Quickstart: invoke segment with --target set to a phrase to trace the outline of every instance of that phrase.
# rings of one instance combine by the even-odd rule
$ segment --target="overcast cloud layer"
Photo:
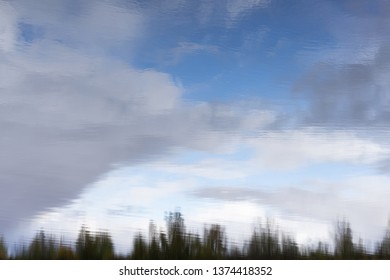
[[[49,208],[63,206],[79,196],[85,188],[119,166],[131,166],[168,160],[173,156],[190,151],[198,151],[213,155],[231,155],[247,148],[252,154],[240,163],[246,170],[234,167],[235,161],[202,160],[201,164],[182,167],[174,164],[165,171],[186,174],[211,180],[248,178],[257,172],[298,170],[321,164],[347,164],[364,168],[385,177],[389,175],[390,164],[388,141],[390,114],[390,2],[386,0],[370,1],[313,1],[309,4],[299,1],[291,8],[282,0],[252,0],[200,1],[195,5],[193,1],[151,1],[147,4],[141,1],[54,1],[0,0],[0,231]],[[240,186],[209,187],[203,181],[202,188],[190,193],[194,197],[205,197],[221,200],[248,200],[255,195],[257,204],[269,203],[283,212],[329,220],[341,212],[367,220],[373,215],[389,210],[379,196],[366,201],[367,207],[360,208],[358,203],[343,204],[343,197],[328,184],[319,190],[302,190],[294,186],[277,193]],[[308,14],[299,21],[287,15],[290,8],[295,12],[308,10],[319,17]],[[388,193],[382,180],[372,182],[384,193]],[[351,185],[354,181],[340,180],[339,185]],[[207,92],[194,98],[191,93]],[[372,209],[372,200],[380,204]],[[212,173],[218,163],[222,168]],[[232,94],[226,99],[217,97]],[[315,37],[320,32],[324,38]]]

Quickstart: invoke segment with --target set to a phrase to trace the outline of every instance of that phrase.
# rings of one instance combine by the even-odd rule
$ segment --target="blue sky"
[[[151,218],[164,227],[164,212],[180,209],[191,227],[198,228],[207,222],[222,222],[232,237],[238,239],[249,232],[256,221],[268,217],[295,234],[300,242],[307,242],[308,238],[328,238],[333,224],[342,217],[347,217],[360,236],[372,240],[381,236],[389,218],[390,154],[388,138],[390,114],[390,4],[388,0],[365,1],[284,1],[280,0],[166,1],[84,1],[58,0],[54,1],[0,0],[0,192],[0,230],[11,240],[29,236],[40,227],[75,237],[75,226],[85,224],[94,229],[110,228],[118,245],[125,246],[130,232],[146,231]]]

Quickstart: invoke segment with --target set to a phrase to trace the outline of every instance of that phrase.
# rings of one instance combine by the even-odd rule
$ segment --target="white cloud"
[[[331,242],[331,236],[335,223],[339,220],[348,219],[355,233],[355,237],[361,237],[365,240],[375,241],[383,237],[383,233],[388,223],[390,208],[386,199],[390,192],[389,185],[390,181],[389,176],[356,174],[353,178],[348,176],[336,181],[325,179],[309,182],[300,182],[296,183],[286,182],[284,186],[280,186],[276,189],[263,187],[214,187],[198,188],[193,194],[212,204],[214,199],[214,204],[222,210],[224,205],[238,205],[242,203],[250,203],[262,209],[263,213],[257,211],[259,217],[273,218],[281,228],[297,235],[299,242],[307,243],[309,238],[320,239]],[[244,215],[242,221],[248,222],[252,220]],[[212,216],[222,217],[211,210]],[[328,229],[324,232],[318,231],[320,229]]]
[[[13,8],[8,2],[4,1],[0,1],[0,51],[10,51],[14,48],[18,34],[16,25],[17,23],[17,17],[16,12]]]
[[[196,14],[198,22],[203,26],[211,23],[219,25],[223,24],[225,27],[229,28],[233,27],[248,15],[252,13],[257,9],[265,8],[269,6],[272,0],[224,0],[222,1],[201,1],[197,9],[198,13]]]
[[[99,181],[89,186],[79,197],[62,207],[54,207],[40,213],[27,222],[23,223],[23,230],[24,238],[31,238],[25,235],[33,235],[37,229],[43,229],[48,232],[64,236],[72,243],[77,237],[77,232],[83,225],[94,231],[108,230],[112,236],[118,252],[128,253],[132,245],[132,238],[137,232],[141,232],[147,236],[149,226],[151,219],[163,230],[165,225],[164,214],[168,211],[175,211],[179,204],[184,201],[183,186],[191,188],[193,184],[192,180],[184,179],[174,180],[167,178],[156,178],[154,173],[147,168],[143,169],[139,172],[131,172],[131,168],[111,172]],[[11,238],[16,240],[20,237],[16,234]]]
[[[254,148],[256,152],[256,157],[255,161],[262,167],[274,169],[292,169],[317,163],[344,162],[354,164],[372,164],[387,157],[390,151],[387,147],[370,140],[360,138],[353,133],[345,132],[325,131],[306,129],[304,130],[298,130],[278,132],[270,132],[266,134],[262,138],[248,140],[248,144]]]
[[[62,1],[58,0],[50,1],[37,1],[33,2],[26,0],[13,1],[12,5],[19,11],[19,21],[36,27],[42,28],[45,38],[49,40],[58,41],[70,46],[88,48],[88,50],[97,49],[102,52],[105,48],[123,44],[127,41],[134,43],[144,32],[145,20],[142,15],[135,7],[129,4],[127,8],[118,3],[98,0],[96,1]]]
[[[30,52],[31,59],[23,59],[17,54],[8,57],[8,62],[1,64],[4,79],[9,82],[3,83],[0,106],[0,126],[3,131],[0,150],[3,159],[0,163],[1,201],[0,212],[4,213],[20,200],[30,196],[31,202],[12,214],[16,220],[19,211],[21,215],[29,215],[42,207],[55,205],[63,202],[77,194],[82,187],[110,169],[110,165],[116,162],[145,160],[150,156],[165,152],[178,142],[186,146],[186,140],[175,139],[176,134],[175,129],[168,122],[180,114],[175,110],[180,99],[181,89],[175,85],[168,75],[151,70],[141,71],[103,59],[97,63],[94,59],[85,57],[81,60],[70,50],[61,49],[61,54],[67,56],[67,61],[41,61]],[[183,121],[175,125],[178,131],[187,124]],[[75,68],[74,74],[69,68],[71,64]]]
[[[253,9],[260,8],[266,8],[271,2],[271,0],[228,0],[226,6],[227,11],[229,20],[228,25],[230,25],[238,20],[240,20],[240,17],[244,15],[253,11]]]
[[[132,25],[133,13],[115,6],[106,7],[106,2],[98,2],[95,7],[82,6],[79,15],[74,7],[66,8],[63,1],[54,1],[46,6],[41,1],[35,6],[28,2],[16,1],[11,3],[18,17],[6,20],[10,24],[6,30],[20,30],[20,21],[43,27],[43,35],[27,44],[21,36],[17,37],[17,47],[11,53],[2,47],[0,51],[1,94],[0,105],[0,120],[1,138],[0,153],[5,160],[0,161],[0,221],[17,223],[20,218],[33,214],[46,208],[61,205],[78,195],[83,188],[119,164],[134,164],[151,160],[181,149],[192,149],[206,151],[217,151],[225,149],[224,145],[236,140],[235,132],[244,129],[253,129],[273,121],[271,112],[253,111],[250,117],[259,118],[255,122],[242,116],[241,111],[232,106],[212,105],[205,102],[198,104],[185,103],[182,98],[183,89],[170,75],[151,69],[142,70],[99,52],[89,52],[91,44],[97,44],[104,50],[111,48],[111,40],[119,43],[138,33],[137,24]],[[128,24],[137,31],[130,30],[113,32]],[[8,35],[2,35],[9,46],[12,41]],[[99,38],[107,36],[108,40],[101,43]],[[62,23],[65,18],[75,21]],[[13,211],[15,205],[20,205],[17,210]],[[112,18],[119,17],[119,23]],[[23,203],[27,197],[30,203]],[[117,35],[106,34],[112,32]]]
[[[218,223],[225,226],[230,240],[239,241],[248,238],[259,217],[263,223],[266,218],[271,218],[282,230],[293,234],[300,243],[306,244],[311,240],[329,240],[335,220],[347,217],[358,234],[363,237],[372,240],[379,238],[386,223],[389,208],[386,198],[389,191],[389,177],[378,175],[365,176],[357,173],[355,178],[349,174],[338,180],[319,178],[311,181],[297,182],[287,182],[276,189],[264,187],[263,174],[256,169],[251,160],[239,161],[229,158],[230,154],[225,151],[222,155],[227,156],[220,159],[209,159],[216,154],[206,154],[194,163],[171,163],[161,160],[114,172],[88,188],[81,196],[68,206],[44,213],[35,220],[32,229],[36,229],[39,225],[47,230],[52,226],[55,232],[66,232],[74,230],[74,222],[64,227],[63,220],[69,220],[73,214],[80,227],[83,222],[94,229],[109,228],[119,228],[118,232],[114,233],[116,242],[128,250],[128,239],[123,239],[123,232],[147,231],[149,219],[153,219],[160,226],[164,225],[163,216],[165,211],[173,211],[179,206],[190,229],[200,230],[205,223]],[[250,188],[246,188],[245,179],[257,174],[257,185],[251,180]],[[234,183],[236,179],[243,179],[239,184]],[[122,226],[125,220],[130,226]],[[229,180],[228,186],[224,180]],[[284,174],[282,169],[280,176]]]
[[[168,172],[175,175],[175,176],[179,175],[183,176],[184,175],[193,178],[199,177],[203,179],[214,180],[232,180],[237,179],[244,178],[248,176],[247,170],[244,168],[238,168],[237,163],[227,160],[208,159],[204,159],[194,164],[162,164],[164,163],[153,164],[158,166],[158,170],[160,170],[164,172]]]

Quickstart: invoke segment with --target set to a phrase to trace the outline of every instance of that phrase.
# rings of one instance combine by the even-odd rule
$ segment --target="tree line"
[[[204,227],[202,235],[187,231],[182,214],[178,212],[173,212],[168,214],[166,218],[167,226],[166,231],[158,231],[153,223],[150,224],[148,237],[138,233],[132,240],[132,250],[127,254],[119,254],[115,252],[112,239],[108,231],[92,232],[85,226],[81,228],[74,244],[66,243],[47,233],[42,230],[36,233],[35,237],[27,244],[21,245],[9,254],[4,238],[0,237],[0,259],[64,260],[69,259],[89,260],[112,259],[138,259],[149,260],[171,259],[175,260],[200,259],[210,260],[215,259],[262,259],[266,260],[279,259],[291,260],[298,259],[390,259],[390,228],[386,231],[382,240],[378,242],[373,250],[368,251],[362,240],[355,242],[349,222],[344,220],[337,223],[332,248],[327,242],[319,242],[315,245],[307,246],[299,246],[293,237],[278,230],[269,222],[254,229],[249,239],[238,245],[229,243],[223,227],[217,223]]]

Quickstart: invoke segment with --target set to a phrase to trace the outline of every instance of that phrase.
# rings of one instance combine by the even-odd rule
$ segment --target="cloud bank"
[[[272,122],[272,118],[265,117],[256,122],[249,122],[247,117],[242,117],[232,107],[205,103],[192,104],[184,101],[182,97],[184,90],[170,75],[150,69],[141,70],[119,61],[105,52],[117,44],[128,45],[130,41],[138,36],[142,27],[143,17],[127,7],[111,5],[99,0],[95,4],[62,1],[38,2],[33,5],[28,1],[1,1],[0,60],[0,131],[0,156],[0,226],[6,227],[39,211],[65,203],[79,194],[84,187],[120,164],[136,164],[186,148],[211,151],[221,149],[222,138],[228,144],[234,131],[240,131],[242,126],[252,129],[259,128]],[[263,112],[259,111],[258,116],[262,116]]]

